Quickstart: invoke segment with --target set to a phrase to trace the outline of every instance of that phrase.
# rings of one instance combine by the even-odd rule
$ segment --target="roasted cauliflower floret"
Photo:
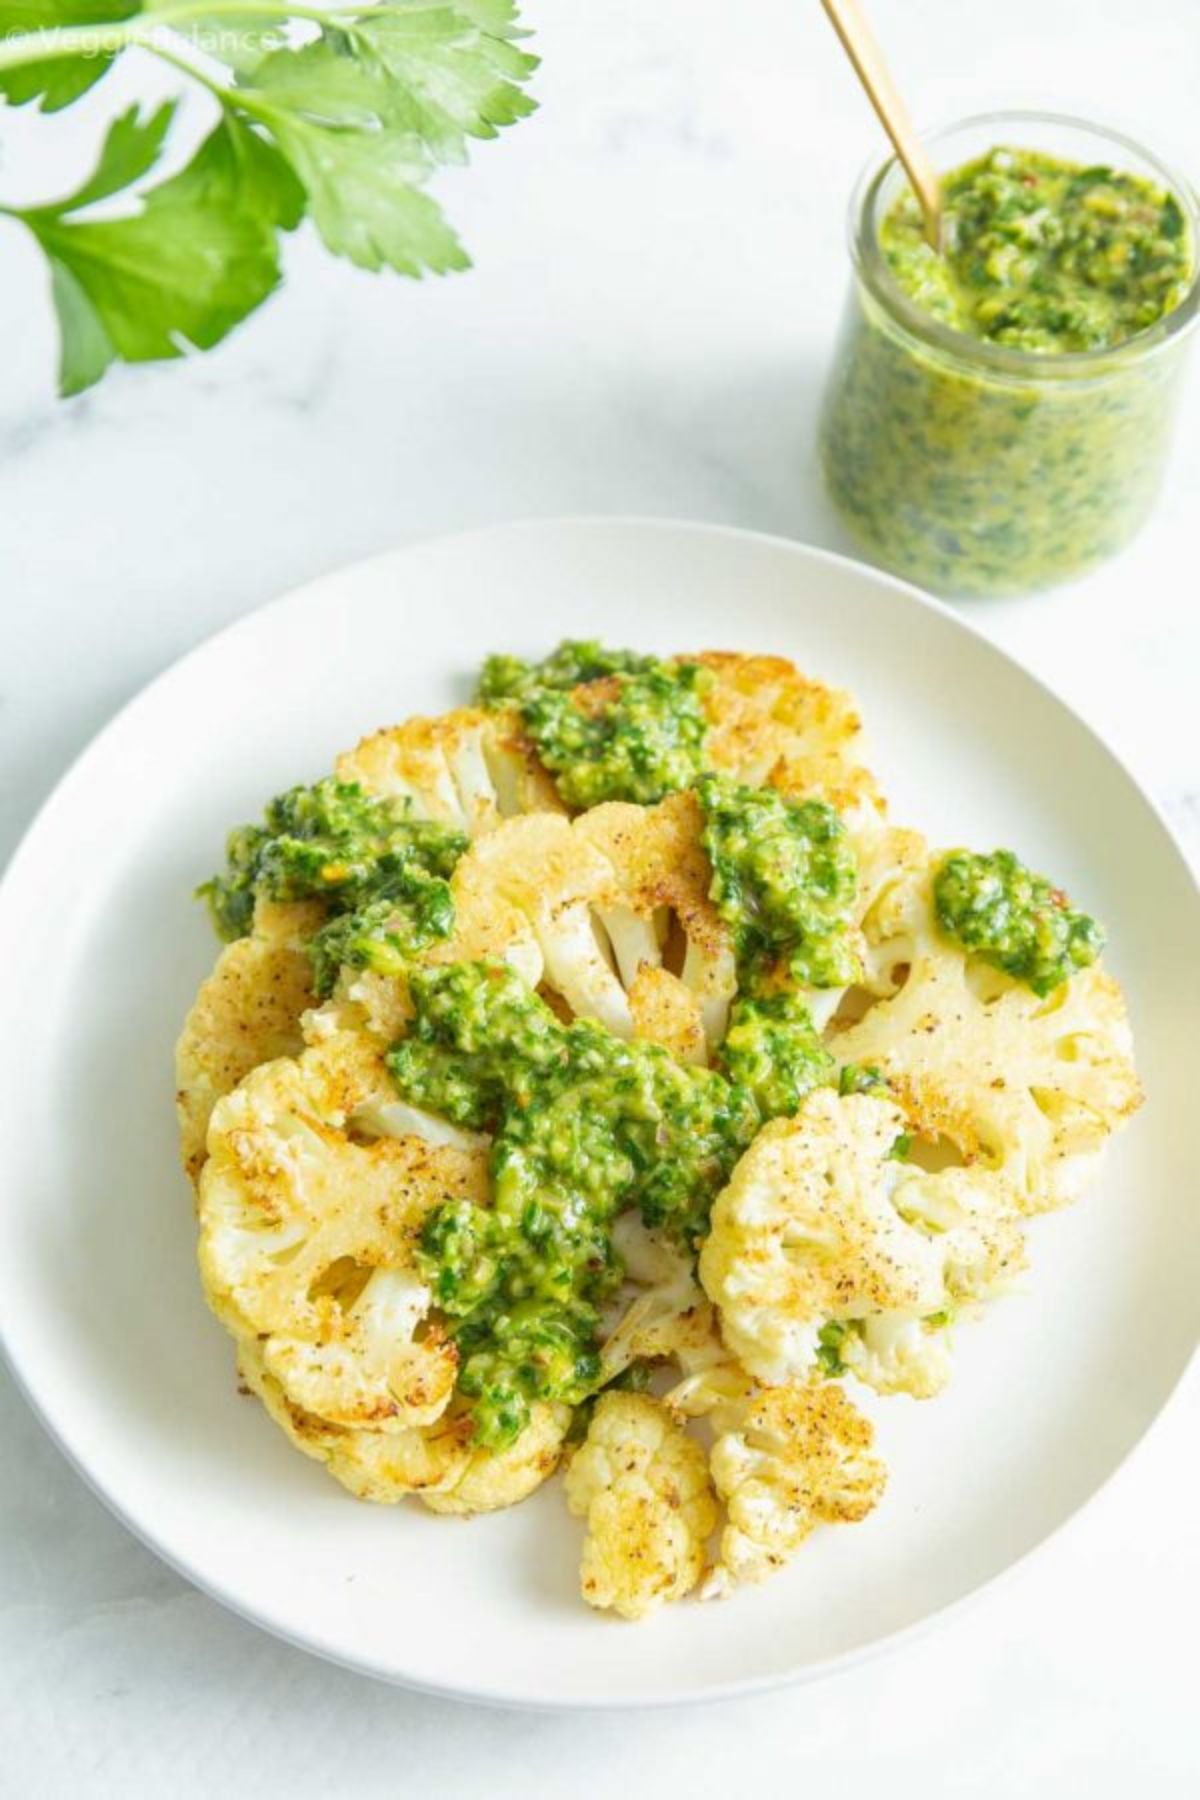
[[[481,1199],[487,1194],[484,1154],[431,1146],[416,1138],[353,1142],[344,1127],[359,1107],[377,1098],[386,1077],[373,1049],[352,1038],[350,1042],[331,1040],[295,1061],[286,1059],[260,1066],[214,1109],[199,1194],[201,1275],[209,1303],[236,1336],[260,1339],[264,1366],[294,1405],[332,1424],[391,1432],[433,1421],[446,1409],[458,1366],[454,1347],[427,1318],[432,1296],[415,1269],[416,1239],[427,1213],[450,1198]]]
[[[587,1521],[581,1568],[581,1591],[589,1604],[632,1620],[640,1619],[663,1603],[679,1599],[696,1586],[704,1570],[707,1541],[718,1520],[703,1448],[689,1436],[664,1404],[648,1395],[610,1391],[597,1402],[586,1440],[571,1460],[566,1477],[566,1494],[571,1511]]]
[[[881,1394],[905,1393],[917,1399],[932,1398],[946,1385],[952,1371],[952,1354],[947,1330],[901,1312],[881,1313],[858,1321],[830,1344],[840,1368]]]
[[[196,1181],[205,1158],[208,1122],[215,1103],[261,1062],[299,1053],[303,1046],[301,1016],[313,1000],[312,966],[303,948],[304,937],[320,922],[321,908],[310,903],[281,904],[259,901],[252,934],[228,944],[198,991],[176,1047],[177,1110],[184,1167],[191,1181]]]
[[[888,1477],[884,1463],[871,1452],[873,1429],[835,1383],[813,1383],[756,1390],[747,1386],[731,1398],[719,1401],[708,1415],[716,1435],[709,1461],[713,1482],[726,1510],[718,1561],[704,1587],[705,1596],[721,1595],[737,1583],[760,1581],[784,1565],[820,1523],[861,1523],[880,1500]]]
[[[260,1342],[246,1338],[238,1344],[239,1375],[298,1450],[322,1463],[331,1475],[359,1499],[387,1505],[415,1495],[437,1512],[466,1514],[499,1509],[522,1501],[556,1468],[570,1420],[569,1408],[536,1404],[525,1432],[502,1452],[492,1452],[473,1446],[471,1416],[453,1406],[431,1425],[384,1432],[335,1425],[299,1407],[266,1368]]]
[[[627,990],[634,1038],[661,1045],[681,1065],[704,1065],[709,1058],[704,1009],[697,995],[678,977],[663,967],[642,962]]]
[[[539,985],[546,972],[546,959],[537,928],[537,911],[529,899],[537,870],[524,859],[545,853],[551,858],[548,870],[564,880],[561,864],[571,844],[567,820],[548,813],[505,822],[495,832],[474,843],[455,870],[451,884],[456,919],[450,938],[431,953],[430,962],[478,961],[506,962],[530,988]]]
[[[873,985],[885,997],[830,1042],[839,1060],[877,1067],[886,1076],[917,1133],[950,1141],[966,1163],[1002,1172],[1018,1193],[1023,1210],[1034,1213],[1075,1198],[1109,1136],[1135,1111],[1141,1100],[1124,1000],[1116,982],[1097,965],[1081,970],[1045,998],[988,966],[937,931],[926,872],[910,874],[887,891],[865,923]]]
[[[308,1045],[321,1044],[354,1032],[370,1040],[377,1050],[384,1049],[408,1028],[413,1011],[406,980],[367,969],[343,969],[333,992],[321,1005],[310,1009],[303,1018],[304,1043]]]
[[[359,1498],[387,1503],[453,1483],[466,1469],[470,1456],[471,1420],[448,1412],[430,1426],[383,1432],[338,1425],[306,1410],[288,1396],[278,1379],[267,1370],[263,1343],[254,1338],[241,1338],[237,1346],[237,1369],[246,1388],[260,1399],[267,1412],[296,1448],[324,1465],[335,1478]]]
[[[1023,1266],[1023,1246],[1010,1197],[1002,1181],[953,1168],[935,1174],[894,1160],[891,1151],[905,1123],[899,1109],[885,1100],[819,1089],[808,1095],[797,1117],[768,1124],[741,1160],[713,1208],[711,1230],[700,1257],[701,1284],[719,1309],[723,1338],[754,1377],[771,1384],[845,1366],[882,1391],[904,1390],[921,1398],[938,1391],[949,1370],[942,1333],[957,1302],[986,1298]]]
[[[651,808],[611,802],[573,820],[547,813],[509,820],[476,841],[458,865],[451,882],[456,920],[452,936],[429,953],[429,961],[506,960],[529,986],[547,985],[574,1016],[595,1018],[618,1037],[650,1037],[698,1062],[723,1031],[737,980],[732,936],[707,896],[712,873],[700,842],[701,817],[692,794],[679,794]],[[672,923],[682,936],[679,977],[669,976],[663,964]]]
[[[566,818],[547,813],[509,821],[475,843],[455,873],[456,930],[440,960],[466,960],[463,946],[471,946],[468,955],[513,962],[512,946],[523,946],[518,971],[531,987],[544,979],[577,1015],[592,1016],[622,1037],[631,1036],[632,1026],[627,996],[600,944],[591,909],[611,875],[607,863]],[[472,947],[491,939],[487,951]]]
[[[438,1513],[471,1514],[502,1509],[523,1500],[557,1469],[572,1416],[570,1406],[542,1401],[532,1403],[529,1422],[512,1444],[500,1449],[471,1447],[463,1466],[448,1483],[425,1490],[421,1496],[427,1507]]]
[[[574,829],[601,853],[610,869],[610,878],[594,903],[626,988],[632,988],[640,969],[661,967],[671,921],[683,936],[683,954],[679,980],[697,1001],[708,1042],[717,1043],[724,1032],[738,980],[733,935],[711,899],[712,869],[701,841],[704,821],[694,792],[671,795],[651,808],[616,802],[597,807],[580,818]]]
[[[884,938],[909,929],[911,892],[928,864],[928,847],[922,835],[910,829],[877,824],[851,832],[857,868],[857,890],[854,917],[863,934],[864,984],[876,992],[888,992],[891,967],[902,960],[910,943],[894,943],[892,960],[885,971],[880,951]]]
[[[862,725],[852,697],[802,675],[788,659],[707,651],[694,658],[715,676],[703,699],[708,728],[703,751],[704,765],[751,785],[773,785],[789,799],[817,798],[829,803],[852,824],[878,822],[884,808],[881,792],[862,760]]]
[[[463,707],[437,717],[414,717],[397,726],[378,731],[338,758],[335,770],[340,781],[358,783],[369,793],[407,799],[414,817],[434,820],[475,836],[492,829],[506,817],[540,810],[562,811],[554,785],[521,732],[518,716],[510,710],[489,712]]]
[[[636,1213],[626,1213],[615,1222],[612,1242],[634,1291],[624,1296],[619,1317],[610,1330],[600,1353],[605,1381],[613,1379],[635,1362],[674,1361],[685,1375],[724,1359],[726,1353],[717,1332],[715,1312],[696,1280],[693,1261],[660,1230],[646,1227]]]

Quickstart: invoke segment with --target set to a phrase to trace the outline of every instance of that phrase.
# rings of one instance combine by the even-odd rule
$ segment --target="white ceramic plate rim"
[[[35,1358],[23,1357],[0,1313],[0,1349],[17,1386],[51,1439],[90,1489],[125,1527],[177,1573],[237,1616],[289,1644],[359,1674],[440,1698],[533,1711],[636,1710],[710,1703],[821,1680],[898,1649],[960,1613],[990,1589],[1028,1567],[1076,1521],[1110,1485],[1162,1415],[1196,1357],[1184,1360],[1156,1409],[1146,1417],[1124,1453],[1091,1492],[1038,1541],[974,1587],[909,1624],[838,1655],[817,1662],[746,1679],[713,1683],[677,1694],[636,1699],[602,1694],[533,1700],[526,1691],[428,1681],[417,1670],[383,1669],[331,1645],[319,1631],[304,1632],[251,1606],[159,1539],[152,1522],[136,1516],[91,1472],[76,1448],[69,1424],[56,1416],[39,1391]],[[907,583],[854,558],[785,537],[717,523],[643,515],[542,515],[413,540],[329,571],[258,606],[185,652],[133,695],[87,743],[49,793],[16,848],[0,880],[0,936],[19,904],[24,870],[84,766],[141,702],[195,659],[294,602],[313,599],[368,570],[399,562],[410,550],[567,528],[680,533],[772,546],[815,564],[853,571],[947,621],[953,629],[982,643],[992,657],[1014,669],[1052,701],[1127,783],[1156,822],[1185,875],[1199,910],[1200,892],[1195,871],[1164,812],[1102,736],[1053,688],[956,610]]]

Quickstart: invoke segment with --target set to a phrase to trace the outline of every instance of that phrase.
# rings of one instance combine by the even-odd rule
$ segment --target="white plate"
[[[520,525],[414,547],[326,578],[249,617],[181,661],[127,708],[72,769],[30,832],[0,895],[8,1006],[0,1053],[3,1116],[0,1322],[13,1367],[47,1426],[94,1488],[160,1555],[214,1596],[272,1631],[356,1669],[443,1693],[533,1705],[646,1703],[716,1696],[819,1674],[917,1626],[1010,1566],[1067,1519],[1126,1457],[1177,1382],[1194,1343],[1200,1287],[1194,1219],[1194,1061],[1200,905],[1167,829],[1115,759],[1058,700],[948,611],[869,569],[779,540],[685,524],[585,521]],[[723,1605],[684,1604],[637,1628],[592,1615],[576,1597],[577,1532],[554,1482],[514,1512],[467,1523],[354,1502],[235,1391],[230,1342],[203,1306],[194,1272],[192,1207],[175,1155],[172,1041],[215,946],[190,890],[220,862],[224,831],[285,785],[326,772],[334,752],[374,726],[461,700],[486,649],[542,652],[567,633],[662,650],[714,646],[777,651],[858,694],[893,814],[944,843],[1009,844],[1064,882],[1110,926],[1112,967],[1128,987],[1148,1101],[1082,1205],[1032,1227],[1033,1270],[1022,1292],[958,1335],[956,1376],[936,1405],[894,1399],[871,1406],[892,1478],[884,1502],[866,1525],[820,1531],[784,1575]]]

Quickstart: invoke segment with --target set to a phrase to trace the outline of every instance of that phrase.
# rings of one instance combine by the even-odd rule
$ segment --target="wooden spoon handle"
[[[876,113],[887,132],[921,206],[926,239],[936,251],[941,249],[941,189],[939,176],[914,129],[909,113],[893,82],[877,42],[856,0],[821,0],[825,10]]]

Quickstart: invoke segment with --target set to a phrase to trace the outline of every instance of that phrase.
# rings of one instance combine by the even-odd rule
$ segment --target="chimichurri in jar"
[[[940,254],[925,243],[916,198],[886,169],[871,183],[855,214],[857,279],[825,404],[820,447],[830,493],[847,523],[878,561],[933,589],[961,595],[1024,591],[1067,578],[1118,550],[1140,525],[1153,502],[1165,455],[1185,336],[1197,306],[1195,208],[1185,188],[1162,172],[1146,174],[1122,166],[1122,157],[1156,168],[1136,147],[1067,121],[1043,121],[1058,142],[1076,135],[1087,158],[1021,146],[1019,132],[1040,137],[1039,122],[1019,115],[958,126],[933,147],[943,159],[989,130],[1013,136],[959,163],[943,176],[944,228]]]

